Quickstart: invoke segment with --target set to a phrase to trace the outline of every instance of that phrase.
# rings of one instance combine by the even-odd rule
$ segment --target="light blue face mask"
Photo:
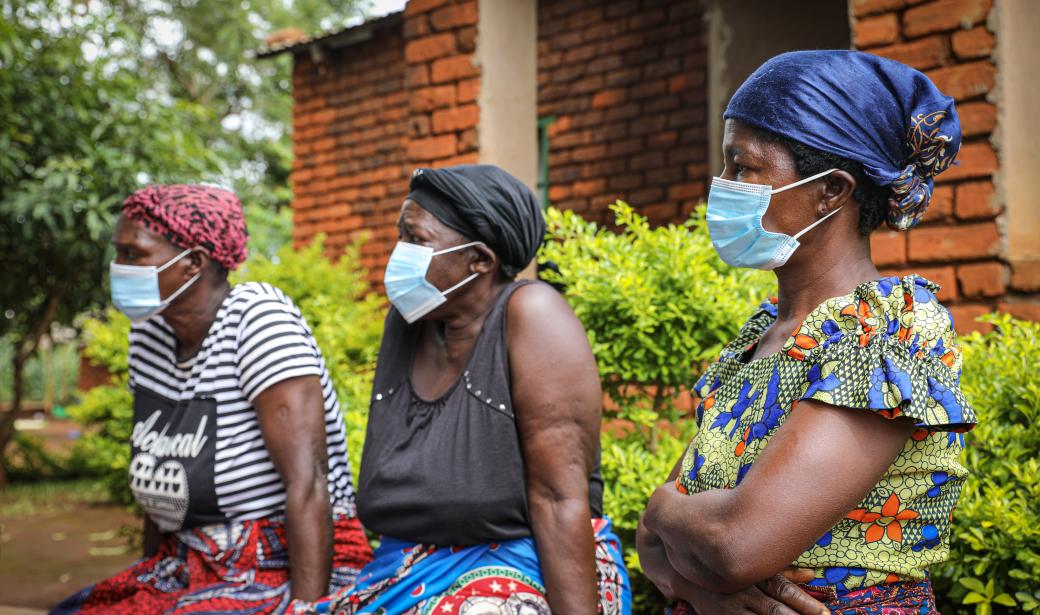
[[[707,201],[706,219],[712,243],[722,260],[732,266],[770,270],[784,265],[800,244],[797,239],[839,211],[839,207],[793,236],[764,230],[762,221],[770,202],[771,195],[814,181],[837,170],[831,169],[774,190],[768,185],[747,183],[714,177]]]
[[[484,242],[472,242],[435,252],[432,248],[405,242],[398,242],[390,257],[384,276],[384,285],[391,303],[409,324],[418,320],[445,302],[448,294],[461,287],[477,277],[480,273],[475,273],[444,291],[438,289],[426,279],[427,272],[434,256],[463,249]]]
[[[110,281],[112,301],[116,308],[127,316],[134,322],[141,322],[159,314],[200,277],[201,273],[196,275],[165,299],[161,299],[159,287],[159,273],[163,271],[197,248],[189,248],[160,267],[150,266],[123,265],[110,262]]]

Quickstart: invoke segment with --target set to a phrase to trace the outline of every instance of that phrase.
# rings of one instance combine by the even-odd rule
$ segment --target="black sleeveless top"
[[[484,323],[467,364],[457,381],[437,400],[423,400],[411,389],[410,372],[422,324],[408,325],[394,308],[389,311],[379,352],[357,494],[357,513],[365,527],[375,532],[403,540],[443,546],[463,546],[531,536],[522,450],[511,399],[511,381],[506,338],[506,308],[513,291],[532,281],[518,281],[503,290]],[[602,486],[598,459],[589,481],[590,512],[593,517],[602,517]]]

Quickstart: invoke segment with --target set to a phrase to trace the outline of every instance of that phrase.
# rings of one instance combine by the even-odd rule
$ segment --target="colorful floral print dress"
[[[957,459],[964,446],[964,435],[977,421],[959,388],[961,361],[949,312],[935,298],[936,285],[913,274],[902,279],[891,277],[863,284],[847,295],[830,299],[812,311],[779,353],[749,361],[745,359],[777,316],[775,301],[766,301],[695,386],[703,400],[697,410],[698,431],[686,453],[676,486],[683,494],[738,486],[769,440],[801,399],[812,399],[837,406],[870,410],[889,418],[908,416],[919,426],[887,472],[866,497],[792,564],[817,571],[812,586],[836,597],[884,583],[925,580],[928,567],[947,560],[951,519],[966,471]]]

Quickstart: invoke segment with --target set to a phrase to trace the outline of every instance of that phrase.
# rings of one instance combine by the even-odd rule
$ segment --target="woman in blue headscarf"
[[[640,563],[661,591],[680,602],[674,612],[745,612],[935,613],[927,569],[947,559],[951,517],[966,472],[957,459],[975,416],[959,389],[960,358],[950,314],[936,299],[937,285],[919,276],[882,277],[871,261],[869,234],[884,221],[894,230],[907,230],[920,221],[932,195],[932,177],[950,166],[960,146],[960,129],[952,99],[941,94],[924,74],[900,63],[857,51],[813,51],[782,54],[766,62],[736,92],[725,111],[724,172],[712,182],[706,218],[713,243],[723,260],[735,266],[774,270],[779,295],[762,304],[695,387],[703,401],[696,412],[700,429],[671,475],[650,499],[638,535]]]

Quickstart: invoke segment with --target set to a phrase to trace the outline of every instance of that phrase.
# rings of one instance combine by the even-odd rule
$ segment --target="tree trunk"
[[[6,467],[7,461],[6,450],[15,433],[14,423],[21,409],[24,393],[24,370],[26,359],[20,352],[15,352],[12,361],[13,380],[12,403],[8,411],[0,414],[0,489],[6,488],[8,481]]]

